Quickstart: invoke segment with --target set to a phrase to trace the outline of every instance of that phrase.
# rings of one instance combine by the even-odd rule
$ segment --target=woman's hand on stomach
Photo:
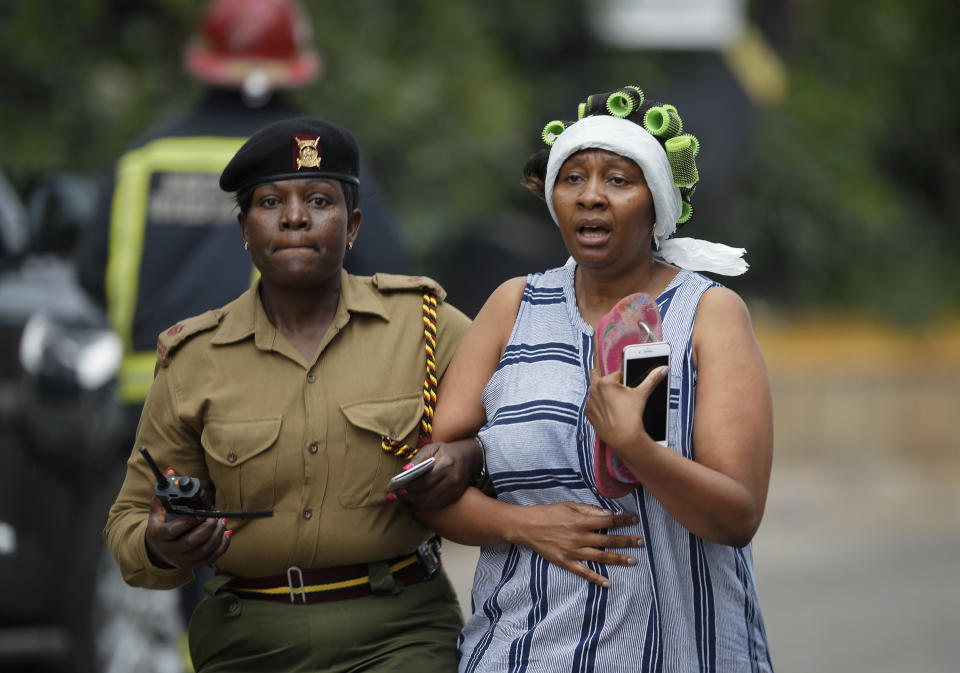
[[[609,579],[587,568],[584,562],[589,561],[613,565],[634,565],[638,560],[631,555],[611,552],[604,549],[640,548],[644,543],[642,537],[634,535],[612,535],[602,531],[636,523],[636,516],[630,513],[613,513],[591,505],[573,502],[527,506],[522,507],[522,520],[515,526],[514,533],[510,535],[511,542],[527,546],[552,563],[599,586],[610,587]]]

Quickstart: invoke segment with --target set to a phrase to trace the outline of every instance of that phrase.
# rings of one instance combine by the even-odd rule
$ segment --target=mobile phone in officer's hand
[[[389,484],[390,490],[395,490],[400,488],[432,470],[435,461],[435,457],[431,457],[415,465],[409,469],[399,473],[392,478]]]
[[[654,370],[663,366],[669,366],[670,354],[670,345],[666,342],[653,342],[628,346],[623,349],[623,362],[622,379],[625,386],[636,387]],[[643,414],[643,425],[649,436],[663,446],[667,446],[668,408],[668,377],[664,377],[652,391],[647,401]]]

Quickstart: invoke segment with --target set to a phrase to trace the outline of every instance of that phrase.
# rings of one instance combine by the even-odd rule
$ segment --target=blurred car
[[[121,354],[119,339],[108,328],[103,311],[78,287],[69,254],[76,231],[93,213],[99,185],[89,177],[60,174],[36,182],[25,207],[0,171],[0,456],[6,481],[0,492],[0,670],[100,673],[181,673],[185,668],[179,641],[183,628],[176,593],[139,590],[125,586],[100,534],[122,478],[129,447],[120,405],[114,400],[114,381]]]

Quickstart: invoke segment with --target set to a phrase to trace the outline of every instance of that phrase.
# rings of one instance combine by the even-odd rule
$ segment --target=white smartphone
[[[431,457],[405,471],[399,473],[390,479],[390,489],[396,489],[401,487],[432,470],[435,461],[435,457]]]
[[[650,372],[662,366],[670,366],[670,345],[666,342],[651,342],[642,344],[628,346],[623,349],[622,379],[625,386],[634,387],[640,384]],[[647,401],[643,416],[643,425],[648,434],[661,445],[667,446],[669,375],[655,387]]]

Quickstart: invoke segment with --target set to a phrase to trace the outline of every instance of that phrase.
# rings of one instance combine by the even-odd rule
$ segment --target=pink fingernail
[[[393,501],[396,500],[396,495],[393,493],[387,493],[385,498],[389,501]]]
[[[406,463],[402,468],[403,471],[405,471],[413,467],[413,463]]]
[[[406,495],[407,493],[406,489],[401,488],[396,492],[400,495]]]
[[[226,535],[228,538],[232,536],[233,532],[233,530],[227,530],[226,533]]]
[[[220,522],[225,525],[227,524],[228,520],[227,518],[222,518],[221,517]]]

